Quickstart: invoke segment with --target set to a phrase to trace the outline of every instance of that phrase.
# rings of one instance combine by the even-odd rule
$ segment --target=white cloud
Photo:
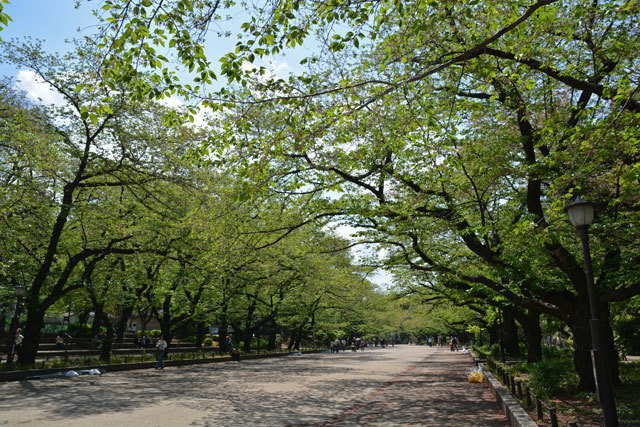
[[[178,98],[172,96],[168,96],[158,100],[157,102],[162,105],[171,108],[178,108],[183,106],[184,102]]]
[[[355,228],[347,225],[340,225],[336,227],[335,226],[335,230],[338,235],[344,238],[349,239],[351,239],[355,236],[353,235],[359,231]]]
[[[16,79],[16,86],[20,89],[25,91],[29,97],[39,102],[46,104],[63,105],[65,102],[64,98],[60,93],[55,90],[32,71],[28,70],[22,70],[18,72]]]
[[[291,69],[286,61],[281,61],[280,63],[276,63],[274,59],[269,59],[268,62],[271,68],[271,71],[276,75],[281,78],[287,78],[291,71]]]

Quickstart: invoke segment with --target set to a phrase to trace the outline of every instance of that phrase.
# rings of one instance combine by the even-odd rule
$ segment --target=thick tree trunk
[[[201,348],[202,346],[204,336],[205,332],[205,326],[203,322],[197,322],[196,327],[196,338],[195,345],[197,348]]]
[[[292,333],[292,335],[293,336],[289,337],[287,347],[288,350],[292,350],[294,348],[295,342],[295,338]]]
[[[487,327],[488,335],[489,345],[498,344],[499,344],[500,340],[500,325],[496,323]]]
[[[117,331],[116,342],[121,343],[123,342],[127,323],[133,312],[134,306],[123,307],[122,315],[118,323]]]
[[[578,388],[583,391],[595,392],[595,386],[591,356],[591,347],[592,349],[589,321],[583,317],[582,319],[578,319],[576,314],[574,314],[572,323],[568,325],[573,334],[574,356],[574,366],[579,377],[579,383]]]
[[[101,352],[100,359],[106,362],[110,362],[112,350],[112,346],[114,339],[115,331],[111,323],[108,318],[107,314],[103,312],[103,322],[107,328],[107,332],[101,343]]]
[[[578,303],[567,323],[573,334],[574,350],[574,366],[579,377],[579,383],[578,388],[582,391],[587,391],[591,392],[595,391],[595,384],[591,356],[592,344],[590,324],[591,314],[588,299],[585,297],[578,299]],[[602,352],[610,369],[611,380],[613,385],[617,385],[621,384],[619,376],[619,365],[615,348],[613,344],[613,336],[611,328],[609,324],[609,311],[607,306],[601,304],[599,316],[601,324],[603,328],[602,334],[603,338],[603,347]]]
[[[0,318],[0,338],[4,338],[7,334],[5,330],[5,326],[7,318],[6,313],[7,312],[3,310],[1,315]]]
[[[503,345],[507,356],[516,358],[520,358],[521,354],[517,332],[517,327],[515,321],[514,308],[508,306],[503,309]]]
[[[89,316],[90,311],[89,308],[85,308],[79,315],[78,318],[80,325],[84,326],[83,327],[87,325],[87,323]]]
[[[93,323],[91,329],[91,337],[92,337],[100,333],[102,324],[102,320],[101,319],[98,315],[98,310],[95,306],[94,309],[94,316]]]
[[[520,324],[524,332],[527,351],[527,362],[531,363],[542,360],[542,331],[540,325],[540,313],[531,309],[523,311],[516,311],[516,318]]]
[[[251,325],[247,323],[244,329],[242,334],[243,338],[243,351],[247,353],[250,352],[251,346],[251,342],[252,338],[251,334],[252,330]]]
[[[614,343],[613,331],[610,324],[610,312],[608,303],[605,302],[600,308],[600,320],[603,327],[602,336],[603,334],[603,351],[605,359],[605,364],[610,367],[610,377],[614,386],[622,385],[622,381],[620,380],[619,369],[619,357],[616,349]]]
[[[301,343],[304,333],[305,329],[306,321],[305,321],[300,324],[300,325],[296,331],[294,340],[293,349],[298,350],[300,349]]]
[[[44,312],[40,310],[35,306],[29,305],[27,308],[27,318],[22,333],[24,337],[22,347],[18,353],[19,363],[22,365],[34,364],[41,339],[41,330],[44,326]]]
[[[171,347],[172,347],[171,343],[174,337],[174,334],[172,330],[172,321],[169,310],[169,303],[165,301],[163,315],[161,318],[159,318],[161,330],[161,334],[164,339],[167,343],[167,347],[164,352],[164,357],[168,357]]]

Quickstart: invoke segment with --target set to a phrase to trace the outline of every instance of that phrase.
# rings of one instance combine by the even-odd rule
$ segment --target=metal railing
[[[558,427],[557,408],[554,406],[543,401],[537,394],[533,393],[527,384],[519,380],[516,380],[515,376],[509,374],[503,364],[486,357],[488,366],[492,370],[514,397],[516,397],[525,408],[527,410],[535,410],[537,420],[541,421],[545,421],[545,410],[547,413],[552,427]]]

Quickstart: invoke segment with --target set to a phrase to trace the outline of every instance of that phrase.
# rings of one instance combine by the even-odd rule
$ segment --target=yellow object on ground
[[[478,371],[473,371],[473,372],[468,375],[469,382],[476,383],[481,383],[484,381],[484,377],[485,377],[483,373]]]

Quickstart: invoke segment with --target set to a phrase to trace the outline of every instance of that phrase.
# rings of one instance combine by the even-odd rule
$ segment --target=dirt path
[[[252,425],[271,426],[294,425],[394,425],[507,426],[506,420],[486,385],[469,383],[465,377],[473,365],[469,356],[451,352],[447,349],[418,346],[397,346],[384,349],[376,348],[357,353],[319,354],[180,367],[168,367],[162,371],[146,370],[111,373],[98,377],[83,376],[74,378],[25,381],[0,384],[0,425],[57,426],[229,426]]]

